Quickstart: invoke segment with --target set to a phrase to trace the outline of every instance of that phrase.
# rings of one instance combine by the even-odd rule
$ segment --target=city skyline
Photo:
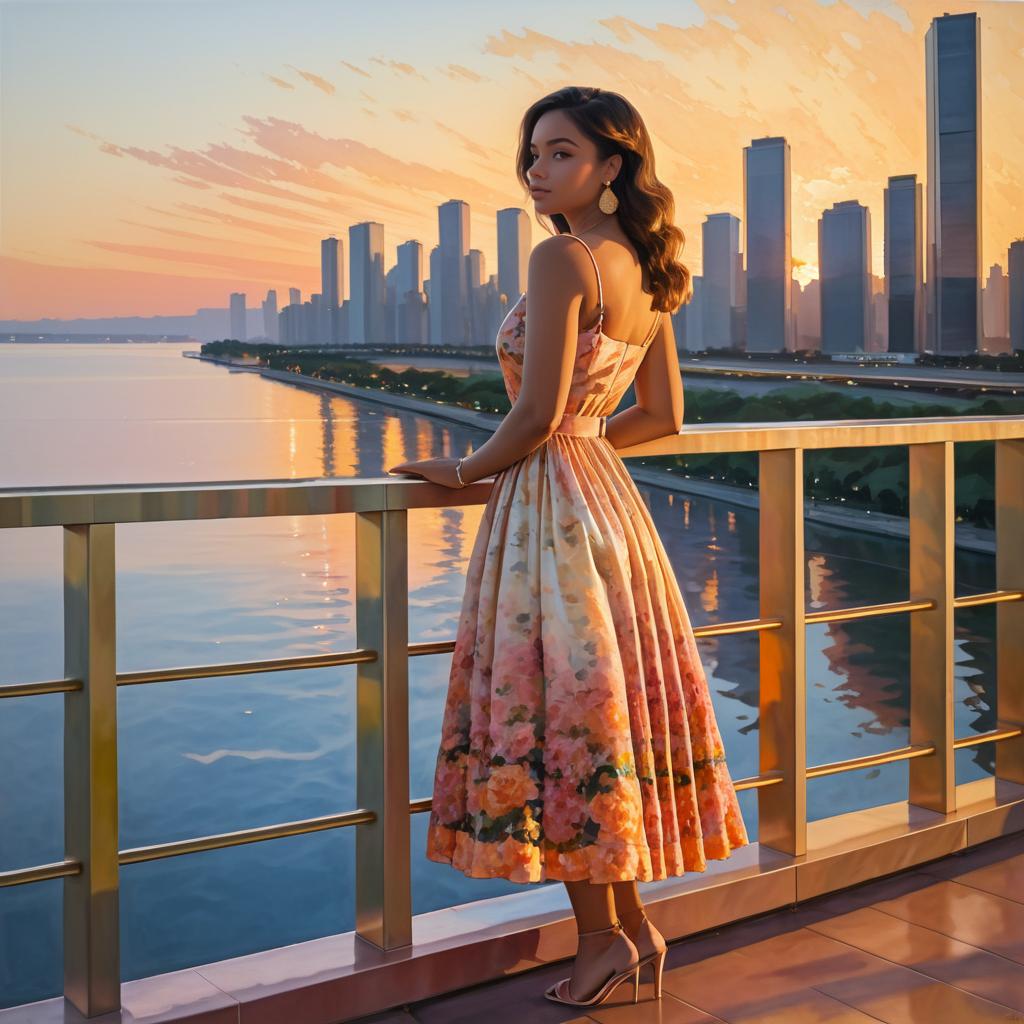
[[[212,75],[188,26],[189,5],[174,5],[177,26],[159,41],[198,80],[184,84],[156,125],[136,96],[115,100],[97,57],[119,46],[132,68],[131,40],[153,40],[169,14],[168,5],[70,5],[59,20],[44,14],[55,5],[4,5],[3,85],[9,95],[32,96],[32,103],[4,105],[2,257],[1,319],[184,313],[223,302],[229,292],[318,291],[321,268],[311,254],[320,240],[371,220],[384,224],[385,267],[393,266],[398,244],[416,237],[428,253],[437,241],[436,207],[456,197],[470,206],[470,235],[491,268],[497,267],[497,210],[523,205],[537,224],[513,177],[512,160],[519,117],[532,99],[569,81],[603,85],[626,94],[640,108],[654,139],[657,173],[676,194],[677,222],[688,236],[682,257],[694,274],[702,274],[701,224],[709,214],[728,212],[743,219],[743,150],[755,137],[783,136],[791,150],[793,276],[803,283],[817,278],[817,221],[830,204],[856,199],[881,226],[888,177],[914,173],[926,185],[924,34],[944,4],[841,0],[828,7],[811,0],[766,7],[711,0],[702,6],[649,4],[647,25],[588,6],[553,14],[532,3],[516,7],[516,25],[503,25],[481,11],[467,12],[431,52],[431,64],[406,62],[403,42],[371,24],[340,36],[334,51],[318,33],[299,34],[260,4],[245,5],[255,32],[238,58],[219,62],[224,87],[213,102],[195,96]],[[954,8],[981,13],[983,67],[983,267],[1001,263],[1018,230],[1012,197],[1024,191],[1024,123],[1009,115],[1024,102],[1024,82],[1012,73],[1024,50],[1024,7],[985,1]],[[89,78],[72,102],[50,62],[62,61],[64,82],[76,82],[68,34],[92,43]],[[194,11],[208,30],[207,49],[221,39],[238,5],[220,2]],[[123,6],[123,22],[107,42],[91,36],[85,10]],[[869,258],[872,274],[883,274],[882,231],[875,231]],[[299,4],[295,9],[337,23],[331,5]],[[273,23],[275,46],[263,38]],[[37,158],[18,159],[28,146]]]

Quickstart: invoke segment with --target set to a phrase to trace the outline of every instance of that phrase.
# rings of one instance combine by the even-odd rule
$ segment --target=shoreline
[[[246,365],[199,353],[185,353],[183,356],[226,367],[236,372],[254,372],[276,381],[309,390],[326,391],[387,406],[393,411],[404,411],[448,421],[459,425],[492,432],[504,417],[499,414],[485,413],[416,398],[368,389],[255,365]],[[668,491],[713,499],[752,509],[759,508],[759,495],[756,490],[685,477],[669,469],[659,470],[630,465],[630,460],[623,460],[635,482]],[[805,521],[827,526],[909,539],[909,519],[868,510],[852,510],[834,506],[823,506],[808,498],[804,503]],[[980,553],[995,554],[994,531],[959,522],[955,527],[955,547]]]

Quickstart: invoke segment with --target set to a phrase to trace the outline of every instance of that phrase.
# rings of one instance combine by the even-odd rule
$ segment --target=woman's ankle
[[[628,932],[632,934],[638,930],[646,916],[644,908],[641,906],[636,908],[632,908],[618,912],[619,919]]]

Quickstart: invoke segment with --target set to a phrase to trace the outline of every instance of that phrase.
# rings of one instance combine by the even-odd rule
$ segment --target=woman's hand
[[[462,486],[457,479],[455,466],[458,460],[454,458],[442,457],[401,463],[386,469],[387,473],[407,473],[450,488],[458,489]]]

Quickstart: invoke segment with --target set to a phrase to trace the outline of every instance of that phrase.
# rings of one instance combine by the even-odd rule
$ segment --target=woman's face
[[[526,171],[537,213],[550,215],[557,213],[568,214],[585,209],[597,202],[604,181],[613,179],[615,173],[609,169],[615,157],[599,162],[595,144],[583,134],[562,110],[553,110],[543,114],[537,121],[532,134],[530,151],[534,159]]]

